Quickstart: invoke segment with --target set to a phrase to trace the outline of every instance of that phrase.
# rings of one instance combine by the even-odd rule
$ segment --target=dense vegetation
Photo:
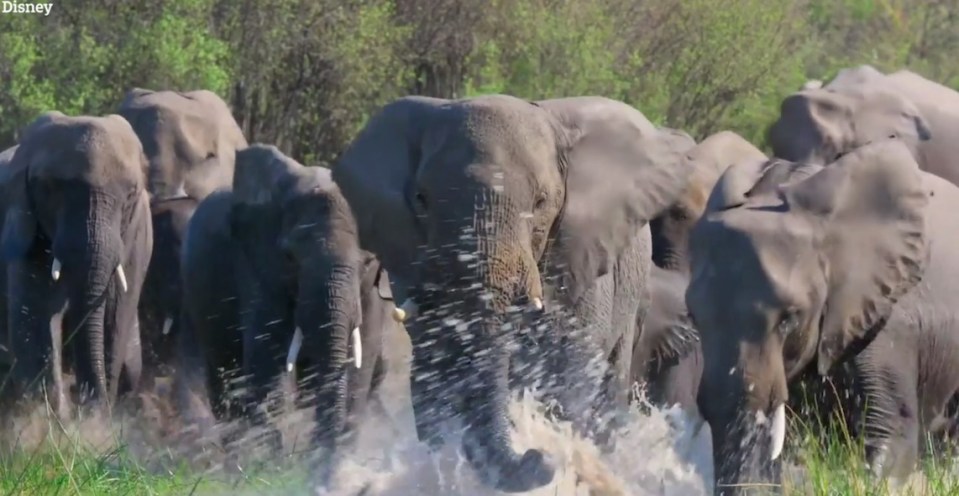
[[[839,67],[866,62],[888,70],[905,66],[946,84],[959,85],[959,30],[954,28],[959,8],[957,0],[89,0],[55,3],[50,17],[0,14],[0,148],[15,143],[17,130],[41,111],[55,108],[68,113],[105,113],[113,110],[128,87],[211,89],[227,98],[251,141],[270,142],[309,164],[329,164],[373,110],[394,97],[412,93],[448,98],[500,91],[532,99],[587,94],[607,95],[634,104],[657,123],[682,128],[700,138],[718,129],[734,129],[760,145],[783,95],[798,88],[807,78],[829,79]]]

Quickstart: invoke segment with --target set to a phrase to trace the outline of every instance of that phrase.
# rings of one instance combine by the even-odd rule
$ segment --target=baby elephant
[[[177,408],[188,422],[208,426],[217,418],[241,415],[265,422],[263,409],[268,393],[285,374],[296,373],[300,378],[300,390],[310,390],[317,426],[312,438],[326,463],[335,460],[355,422],[386,370],[381,347],[386,332],[400,332],[390,315],[394,309],[388,277],[376,258],[359,248],[353,215],[326,168],[304,167],[272,146],[255,145],[237,153],[233,190],[214,193],[201,202],[188,226],[182,261],[183,295],[183,320],[178,338],[178,360],[174,386]],[[238,408],[226,407],[227,385],[238,372],[245,382]],[[333,465],[324,463],[320,471],[324,479]],[[273,442],[280,440],[274,429]]]

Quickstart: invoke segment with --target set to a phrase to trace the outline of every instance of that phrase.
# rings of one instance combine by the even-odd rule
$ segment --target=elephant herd
[[[729,130],[696,141],[684,132],[654,125],[632,106],[600,96],[531,101],[500,94],[457,100],[410,96],[390,102],[376,112],[331,168],[307,167],[268,144],[248,143],[225,102],[212,92],[130,90],[114,115],[96,117],[47,112],[21,130],[18,145],[0,154],[0,252],[5,262],[0,363],[7,362],[0,413],[10,413],[25,398],[43,391],[61,417],[82,404],[108,411],[123,395],[153,388],[159,376],[173,377],[172,401],[183,424],[209,433],[217,421],[243,417],[261,424],[277,382],[294,378],[299,402],[314,411],[313,447],[323,453],[315,471],[324,482],[349,446],[358,418],[387,372],[386,337],[406,332],[413,346],[409,384],[417,436],[434,449],[447,442],[449,421],[462,428],[461,451],[482,482],[503,492],[524,492],[551,483],[555,469],[541,450],[515,451],[507,406],[514,391],[526,390],[559,406],[555,414],[608,450],[628,416],[633,384],[640,383],[657,406],[678,405],[710,424],[717,494],[737,494],[746,483],[779,481],[789,407],[798,409],[798,386],[840,383],[850,394],[820,402],[821,408],[840,408],[865,440],[867,461],[877,477],[912,472],[928,436],[953,434],[959,413],[959,327],[950,306],[959,296],[959,166],[950,161],[959,140],[959,94],[906,70],[888,74],[863,66],[843,70],[827,84],[809,84],[785,98],[769,134],[772,157]],[[67,370],[76,378],[72,389],[63,380]]]

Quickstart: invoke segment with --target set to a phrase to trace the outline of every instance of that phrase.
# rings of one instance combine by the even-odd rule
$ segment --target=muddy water
[[[694,438],[692,423],[677,411],[653,410],[651,414],[635,412],[626,432],[618,437],[616,451],[603,455],[589,442],[574,435],[568,425],[551,423],[542,416],[540,406],[531,400],[516,399],[510,409],[516,428],[513,437],[516,449],[537,448],[544,450],[558,469],[553,483],[527,494],[549,496],[665,495],[676,496],[709,494],[712,476],[708,425],[703,427]],[[337,476],[338,488],[324,493],[305,486],[297,494],[406,496],[423,495],[465,496],[489,496],[500,494],[481,485],[458,453],[458,441],[454,438],[442,452],[432,454],[416,440],[408,386],[410,344],[407,335],[398,332],[385,349],[390,351],[390,369],[374,406],[363,421],[357,452],[346,461]],[[253,432],[239,443],[236,457],[224,457],[222,452],[200,455],[192,450],[180,450],[174,441],[179,428],[164,400],[150,399],[108,423],[100,419],[84,419],[61,428],[52,422],[42,406],[4,429],[4,444],[29,448],[54,441],[73,444],[78,440],[95,449],[109,451],[122,443],[137,461],[152,470],[162,472],[183,455],[194,457],[194,466],[217,478],[229,478],[254,466],[289,466],[289,461],[271,461]],[[275,419],[284,435],[284,449],[295,452],[311,426],[308,412],[289,412]],[[260,485],[252,493],[239,485],[228,494],[271,494]],[[66,430],[57,436],[50,433]],[[289,489],[276,493],[286,495]],[[8,439],[13,432],[17,439]]]

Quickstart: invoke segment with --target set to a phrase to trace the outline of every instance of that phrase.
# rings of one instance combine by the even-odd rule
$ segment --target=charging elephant
[[[959,327],[952,315],[959,293],[959,219],[959,190],[942,178],[920,171],[907,143],[897,139],[887,139],[853,150],[826,167],[773,160],[764,166],[739,166],[728,169],[713,190],[705,213],[690,235],[691,277],[685,301],[701,338],[705,367],[698,396],[698,408],[711,427],[717,494],[738,494],[737,485],[778,481],[780,457],[787,432],[785,409],[790,387],[803,377],[830,378],[852,385],[846,410],[858,416],[849,426],[863,426],[868,461],[877,475],[899,475],[913,468],[922,435],[941,431],[949,404],[959,390],[959,377],[953,368],[959,352]]]
[[[632,383],[645,386],[647,398],[652,405],[667,408],[677,404],[685,411],[691,414],[697,414],[696,398],[702,371],[702,355],[698,334],[688,317],[684,298],[688,280],[685,274],[653,266],[649,278],[651,304],[641,332],[637,334],[632,353]]]
[[[612,427],[618,409],[628,404],[631,351],[638,312],[648,304],[647,285],[651,251],[647,222],[674,201],[685,185],[688,169],[682,154],[696,143],[686,133],[654,127],[639,111],[623,103],[599,97],[579,97],[531,102],[503,94],[454,101],[414,96],[397,99],[377,112],[333,168],[333,175],[355,212],[362,246],[378,255],[389,273],[397,300],[404,302],[396,316],[403,319],[414,346],[411,385],[418,438],[435,448],[444,442],[440,425],[451,419],[466,425],[462,446],[469,463],[485,484],[507,492],[527,491],[551,482],[555,470],[537,448],[519,454],[511,448],[507,407],[511,391],[536,383],[584,433],[604,436],[599,427]]]
[[[907,70],[884,74],[871,66],[865,65],[842,70],[835,78],[822,88],[801,91],[783,99],[779,118],[770,129],[769,138],[774,156],[793,161],[825,164],[864,144],[893,136],[898,137],[910,145],[921,168],[959,185],[959,170],[952,159],[959,151],[959,93]]]
[[[135,87],[127,93],[117,113],[129,121],[142,143],[149,165],[149,189],[153,201],[185,196],[200,200],[216,189],[230,187],[233,175],[236,151],[245,148],[248,144],[228,105],[215,93],[205,90],[183,92],[175,91],[154,91]]]
[[[401,331],[390,315],[394,309],[388,276],[374,256],[360,249],[352,213],[326,168],[304,167],[272,146],[255,144],[239,152],[232,192],[216,192],[201,203],[189,223],[183,257],[184,322],[178,337],[178,360],[175,385],[178,408],[190,422],[209,425],[214,415],[222,418],[241,414],[262,422],[261,413],[269,392],[287,371],[299,374],[302,387],[317,395],[311,399],[317,423],[313,439],[329,461],[342,446],[340,437],[353,431],[355,419],[381,380],[385,365],[381,346],[386,333]],[[219,370],[236,371],[248,377],[247,395],[237,409],[224,408],[226,378],[213,375]]]
[[[8,193],[0,248],[8,269],[7,305],[16,311],[7,314],[13,354],[16,358],[11,374],[14,398],[33,391],[45,382],[57,413],[65,415],[67,407],[62,372],[64,353],[72,353],[77,385],[81,395],[108,409],[119,393],[138,386],[141,360],[136,311],[153,244],[145,174],[145,160],[141,145],[129,124],[119,116],[75,117],[48,111],[27,128],[14,155],[2,189]]]
[[[143,386],[150,389],[156,376],[170,376],[174,357],[174,343],[179,327],[180,309],[182,298],[180,271],[181,250],[188,223],[198,204],[196,199],[187,197],[151,201],[151,214],[154,237],[154,247],[144,284],[138,313],[143,357]]]
[[[662,213],[650,221],[653,249],[653,262],[657,267],[688,273],[688,257],[687,252],[688,234],[703,212],[706,200],[716,182],[725,170],[734,164],[746,161],[763,162],[767,157],[756,147],[738,135],[730,131],[721,131],[708,137],[687,152],[688,160],[692,161],[692,169],[688,184],[677,200]]]

